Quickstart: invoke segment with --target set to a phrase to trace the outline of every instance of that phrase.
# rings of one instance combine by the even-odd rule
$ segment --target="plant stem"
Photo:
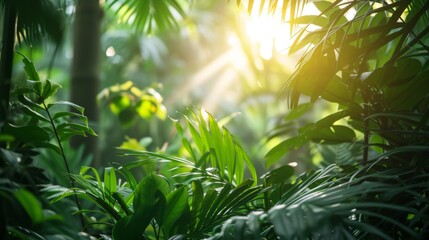
[[[368,150],[369,140],[369,121],[368,117],[369,113],[368,108],[368,97],[367,89],[363,89],[363,95],[362,93],[363,101],[363,117],[364,131],[363,148],[363,152],[362,165],[365,166],[368,160],[368,154],[369,148]]]
[[[75,180],[72,178],[71,173],[63,147],[56,127],[47,106],[46,106],[45,102],[42,102],[44,108],[47,114],[52,127],[53,128],[56,139],[61,152],[62,157],[66,168],[66,170],[69,176],[71,186],[74,193],[74,199],[79,212],[82,210],[80,204],[79,200],[78,200],[75,188]],[[80,218],[82,226],[82,230],[86,233],[86,228],[83,216],[84,215],[80,214]]]

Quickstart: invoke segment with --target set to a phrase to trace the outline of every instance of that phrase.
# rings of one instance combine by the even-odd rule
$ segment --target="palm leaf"
[[[17,23],[17,38],[19,43],[23,42],[29,45],[40,42],[45,37],[57,44],[61,43],[65,26],[65,5],[62,1],[42,0],[27,1],[23,0],[0,0],[0,4],[1,8],[5,9],[7,5],[13,5],[17,11],[18,20]]]
[[[178,26],[178,21],[179,17],[183,17],[185,15],[183,2],[175,0],[158,1],[144,0],[109,0],[107,2],[109,7],[113,9],[119,17],[123,19],[123,21],[131,24],[136,27],[137,30],[149,33],[156,29],[162,30]]]
[[[428,226],[424,223],[429,216],[427,207],[429,202],[422,193],[428,190],[428,173],[415,174],[413,169],[394,169],[375,171],[369,167],[361,169],[353,168],[342,170],[334,165],[324,169],[302,175],[297,180],[285,193],[281,201],[265,213],[257,213],[257,224],[254,219],[255,214],[250,214],[245,217],[228,220],[217,234],[210,239],[220,239],[227,236],[234,232],[237,239],[249,237],[249,231],[261,238],[268,231],[282,239],[328,238],[333,239],[356,239],[369,238],[394,239],[400,236],[416,239],[423,239],[428,230]],[[255,232],[255,224],[265,227]],[[362,175],[365,170],[367,174]],[[231,221],[236,223],[231,225]]]

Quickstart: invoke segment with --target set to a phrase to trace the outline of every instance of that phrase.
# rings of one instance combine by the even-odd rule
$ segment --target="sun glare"
[[[256,44],[259,49],[259,54],[263,59],[268,60],[272,58],[274,51],[275,51],[281,54],[286,54],[293,41],[291,35],[289,23],[281,20],[281,10],[279,9],[273,14],[268,14],[267,11],[262,11],[262,14],[258,14],[258,7],[261,3],[261,1],[255,1],[254,4],[255,8],[250,16],[246,15],[244,17],[244,21],[246,32],[250,41],[254,44]],[[318,10],[313,4],[307,4],[304,8],[302,15],[320,14]],[[277,8],[282,8],[281,3]]]
[[[259,16],[251,16],[247,18],[249,18],[245,23],[246,34],[247,33],[250,40],[258,45],[260,55],[263,59],[268,60],[272,58],[273,52],[275,50],[279,52],[283,52],[288,48],[289,44],[290,35],[289,34],[289,27],[287,23],[284,23],[274,16],[270,16],[266,14]]]

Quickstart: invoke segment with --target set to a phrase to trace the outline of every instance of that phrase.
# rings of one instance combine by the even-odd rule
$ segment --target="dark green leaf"
[[[14,191],[13,194],[14,196],[23,207],[35,225],[36,224],[42,222],[44,217],[43,214],[41,203],[37,200],[35,196],[28,191],[26,190],[21,188],[21,189]]]
[[[134,209],[137,210],[137,209],[151,206],[155,206],[154,205],[159,197],[157,192],[159,192],[165,196],[170,192],[170,188],[166,180],[162,177],[158,175],[150,174],[142,179],[139,183],[135,191],[134,202]]]
[[[280,167],[275,169],[268,172],[262,176],[261,177],[265,182],[268,185],[273,185],[278,184],[284,182],[294,175],[294,170],[291,166],[287,165],[284,165]]]
[[[169,231],[175,222],[181,217],[184,212],[188,207],[188,196],[186,187],[182,187],[170,193],[166,196],[167,204],[166,208],[162,217],[162,220],[158,223],[162,226],[169,232]]]
[[[293,137],[284,141],[277,145],[266,154],[265,157],[267,160],[265,164],[267,168],[277,161],[283,156],[289,152],[289,151],[298,149],[301,146],[305,143],[305,139],[302,138],[304,137]]]
[[[51,140],[50,133],[48,132],[44,129],[38,126],[32,125],[18,127],[20,126],[15,126],[8,124],[3,127],[2,132],[2,133],[14,136],[16,140],[18,140],[27,143],[32,142],[37,143],[47,141]]]
[[[36,118],[38,120],[42,121],[47,122],[49,123],[50,121],[46,117],[34,110],[29,107],[24,105],[22,108],[23,112],[32,117]]]

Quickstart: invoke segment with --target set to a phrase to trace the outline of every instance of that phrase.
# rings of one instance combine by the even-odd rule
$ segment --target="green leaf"
[[[26,82],[27,84],[30,88],[32,92],[34,92],[37,96],[41,96],[42,92],[42,85],[43,85],[41,81],[27,80]]]
[[[277,145],[266,154],[265,157],[267,160],[265,164],[267,168],[277,161],[283,156],[289,152],[289,151],[298,149],[301,146],[306,142],[304,138],[300,136],[297,137],[293,137],[286,140]]]
[[[89,175],[85,174],[90,170],[93,174],[97,182],[99,190],[101,190],[103,189],[103,185],[102,184],[101,179],[96,169],[92,167],[86,166],[82,166],[80,170],[79,175],[83,177],[87,177]]]
[[[283,182],[287,180],[294,175],[294,168],[288,165],[284,165],[280,167],[270,171],[261,176],[262,180],[263,178],[267,186],[272,185],[278,184]]]
[[[215,216],[219,219],[221,219],[223,215],[228,214],[232,212],[243,205],[248,203],[249,201],[254,200],[254,197],[259,193],[259,187],[253,187],[252,189],[253,180],[249,179],[242,182],[238,187],[232,188],[229,186],[222,188],[223,194],[218,194],[223,196],[216,197],[219,199],[219,197],[221,201],[214,205],[216,211],[214,212],[213,216]],[[254,192],[256,195],[252,195]]]
[[[305,104],[300,104],[296,107],[293,109],[286,115],[285,120],[292,120],[300,117],[306,113],[312,108],[314,104],[312,103],[303,103]]]
[[[332,126],[335,122],[348,116],[348,111],[350,110],[343,110],[329,115],[317,121],[315,124],[318,128],[323,128]]]
[[[137,183],[133,175],[129,169],[123,166],[122,166],[118,168],[119,173],[124,176],[127,182],[129,183],[131,190],[135,190],[137,186]]]
[[[168,182],[162,177],[158,175],[150,174],[142,179],[139,183],[135,191],[135,193],[133,205],[135,210],[146,207],[154,205],[158,197],[156,192],[159,192],[165,196],[170,192],[170,188]]]
[[[11,135],[15,137],[15,140],[21,141],[25,143],[29,143],[32,142],[37,143],[47,141],[51,140],[50,133],[48,132],[44,129],[40,127],[35,125],[21,126],[15,126],[10,124],[6,124],[2,129],[2,133],[5,134]]]
[[[167,231],[167,233],[168,233],[173,225],[182,215],[188,207],[188,195],[186,187],[182,187],[170,193],[166,196],[167,204],[163,217],[159,224],[164,227]]]
[[[132,215],[124,217],[121,219],[114,225],[112,233],[114,240],[142,239],[146,239],[142,236],[154,217],[161,211],[165,208],[165,204],[166,200],[162,193],[158,189],[154,189],[153,195],[148,197],[152,200],[149,205],[134,205],[134,212]]]
[[[223,204],[228,196],[232,188],[232,184],[226,183],[228,184],[225,184],[217,195],[213,200],[207,212],[203,218],[202,219],[204,223],[203,225],[207,226],[208,225],[216,219],[219,219],[222,215],[218,213],[224,208]],[[225,202],[228,203],[230,202]]]
[[[21,188],[13,192],[14,196],[23,207],[27,213],[30,217],[33,223],[36,224],[42,222],[44,217],[42,208],[41,204],[36,198],[33,194],[26,190]]]
[[[27,106],[32,109],[34,110],[36,109],[40,110],[44,110],[44,108],[37,103],[36,103],[27,97],[23,94],[19,94],[18,97],[19,102],[20,102],[26,106]]]
[[[304,16],[300,16],[296,18],[295,19],[295,24],[312,24],[317,26],[324,27],[328,25],[329,23],[328,18],[324,17],[325,16],[311,15],[308,15]]]
[[[106,167],[104,170],[104,187],[106,191],[110,194],[117,192],[117,187],[115,169],[111,167]]]
[[[203,203],[204,195],[203,187],[202,186],[201,181],[192,181],[192,195],[193,193],[192,200],[192,211],[195,213],[199,213],[201,209]]]
[[[86,134],[89,134],[93,136],[96,136],[96,134],[92,129],[87,126],[75,123],[62,123],[57,126],[57,130],[59,134],[62,138],[61,139],[62,141],[66,140],[69,136],[74,134],[77,135],[86,136]]]
[[[352,129],[345,126],[337,125],[333,125],[332,127],[318,128],[314,131],[308,133],[309,138],[313,141],[315,142],[327,144],[331,144],[348,142],[352,142],[354,141],[356,137],[355,133]]]
[[[41,96],[43,100],[47,99],[52,96],[57,92],[58,88],[62,87],[58,84],[50,82],[52,81],[46,80],[44,83],[44,85],[43,90]]]
[[[81,114],[83,115],[84,113],[84,108],[76,104],[66,101],[59,101],[57,102],[56,102],[48,104],[48,109],[54,106],[58,105],[62,105],[74,108],[76,110]]]
[[[40,78],[38,74],[32,61],[26,57],[26,56],[19,52],[16,52],[23,57],[24,69],[30,80],[39,81],[40,81]],[[39,93],[41,90],[42,89],[39,89]]]
[[[202,202],[201,208],[199,212],[194,212],[195,216],[196,214],[198,219],[197,225],[194,226],[195,229],[200,230],[203,226],[204,228],[204,223],[206,222],[207,218],[206,219],[208,211],[210,210],[216,200],[218,193],[217,191],[211,188],[206,193]]]
[[[37,119],[38,120],[50,123],[49,119],[48,119],[44,116],[36,111],[27,106],[24,105],[22,109],[23,112],[28,115]]]
[[[88,124],[88,119],[87,117],[83,115],[78,113],[65,111],[62,111],[60,112],[55,113],[52,119],[55,120],[59,119],[64,118],[64,120],[69,120],[65,117],[76,118],[77,118],[81,120],[86,127]]]

